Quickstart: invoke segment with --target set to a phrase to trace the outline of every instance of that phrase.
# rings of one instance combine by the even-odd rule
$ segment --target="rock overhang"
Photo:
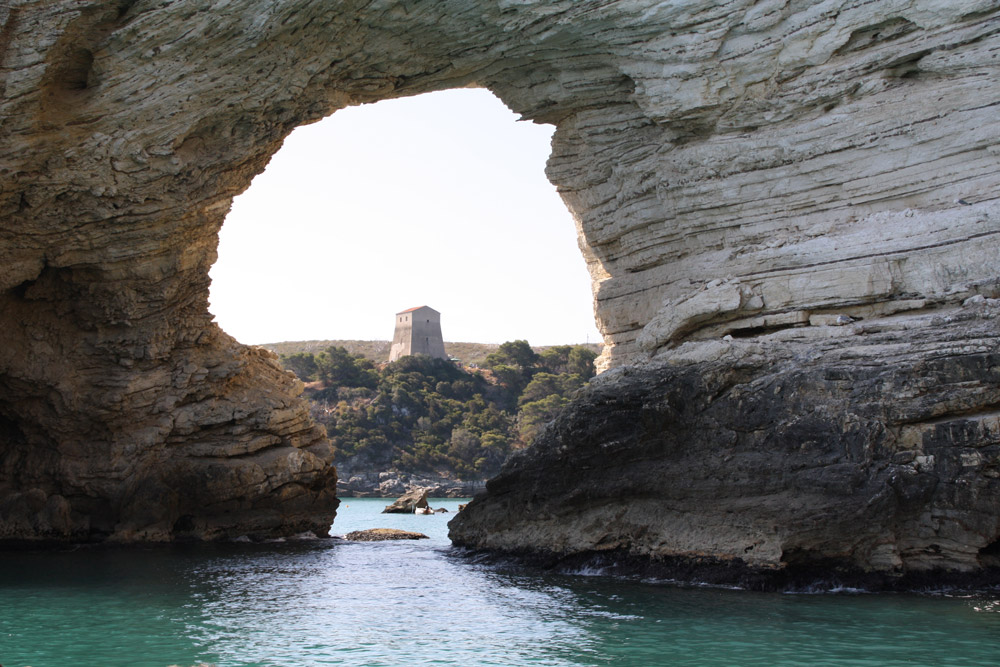
[[[233,196],[246,188],[292,129],[352,104],[458,86],[487,86],[523,117],[557,125],[547,172],[578,221],[580,244],[594,280],[597,318],[606,340],[605,368],[710,353],[724,335],[752,337],[785,329],[804,330],[823,341],[838,317],[867,323],[998,296],[998,171],[997,14],[991,2],[645,2],[346,3],[241,1],[224,3],[66,2],[2,9],[2,189],[0,193],[0,310],[8,342],[0,356],[0,414],[9,425],[0,464],[0,485],[12,505],[5,533],[170,538],[179,530],[201,537],[225,537],[258,514],[261,534],[311,527],[320,532],[334,508],[328,445],[296,399],[297,389],[268,355],[241,346],[216,328],[207,311],[207,272],[215,258],[217,234]],[[205,497],[175,490],[189,485],[219,487]],[[192,520],[207,503],[212,519]]]

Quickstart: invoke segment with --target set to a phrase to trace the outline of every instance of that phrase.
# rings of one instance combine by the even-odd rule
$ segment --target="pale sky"
[[[425,304],[440,311],[445,341],[495,343],[524,338],[534,345],[601,342],[594,324],[589,276],[577,245],[574,221],[544,173],[553,127],[521,121],[488,91],[466,88],[344,109],[323,121],[296,129],[247,191],[235,199],[220,236],[219,258],[212,270],[211,311],[224,330],[246,344],[319,339],[391,340],[396,312]]]

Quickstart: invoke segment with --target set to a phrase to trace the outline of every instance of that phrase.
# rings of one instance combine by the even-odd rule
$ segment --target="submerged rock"
[[[382,513],[414,513],[419,509],[423,509],[428,508],[428,489],[424,488],[415,488],[410,490],[391,504],[385,507]]]
[[[381,541],[406,540],[429,539],[429,536],[421,533],[388,528],[376,528],[347,533],[343,538],[352,541]]]

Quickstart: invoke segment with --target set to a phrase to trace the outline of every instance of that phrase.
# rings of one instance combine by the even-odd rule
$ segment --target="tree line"
[[[312,386],[306,393],[314,417],[325,426],[335,449],[335,464],[375,470],[441,474],[467,480],[494,476],[512,450],[528,445],[547,422],[554,418],[594,373],[595,352],[583,346],[554,346],[537,353],[524,339],[503,343],[476,369],[464,369],[452,362],[421,355],[408,356],[387,364],[377,364],[342,347],[331,347],[317,354],[301,353],[280,356],[284,367]]]

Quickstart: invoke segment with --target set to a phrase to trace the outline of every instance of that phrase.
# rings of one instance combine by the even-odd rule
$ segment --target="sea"
[[[904,594],[873,594],[855,590],[767,593],[608,576],[600,571],[556,573],[473,557],[449,544],[446,524],[464,500],[434,499],[430,505],[450,510],[436,515],[381,515],[386,499],[344,499],[333,527],[334,535],[377,526],[423,532],[430,539],[394,542],[351,542],[339,539],[293,539],[262,544],[242,543],[137,547],[97,547],[0,553],[0,664],[4,667],[187,667],[207,665],[221,667],[478,665],[619,666],[695,665],[786,666],[1000,665],[1000,591],[971,593],[944,590]]]

